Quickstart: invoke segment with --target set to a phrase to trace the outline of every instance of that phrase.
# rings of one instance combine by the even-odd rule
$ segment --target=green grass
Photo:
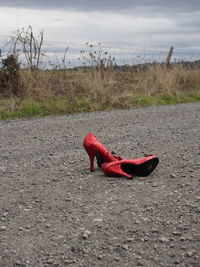
[[[21,103],[17,110],[9,110],[6,106],[6,99],[0,101],[0,119],[2,120],[19,118],[26,117],[37,117],[53,115],[59,115],[76,113],[81,112],[87,112],[118,108],[128,108],[149,106],[156,105],[165,105],[182,103],[195,102],[200,101],[200,96],[193,94],[182,94],[178,96],[167,95],[163,95],[153,96],[140,96],[138,95],[128,96],[124,98],[119,98],[117,106],[115,103],[105,102],[97,102],[93,99],[88,97],[79,97],[72,99],[67,99],[63,97],[54,97],[47,99],[43,102],[30,99],[24,99]]]
[[[135,107],[149,106],[156,105],[168,105],[181,103],[185,103],[196,102],[200,101],[200,96],[191,94],[181,94],[183,95],[175,96],[167,95],[149,96],[138,96],[134,97],[132,102],[130,102],[134,108]]]
[[[0,108],[0,119],[4,120],[6,119],[10,119],[26,117],[36,117],[52,115],[59,114],[63,114],[67,113],[67,110],[68,102],[66,99],[62,98],[61,99],[51,98],[53,99],[49,99],[49,101],[44,103],[34,100],[30,99],[27,99],[23,100],[18,110],[12,111],[8,110],[5,108]]]

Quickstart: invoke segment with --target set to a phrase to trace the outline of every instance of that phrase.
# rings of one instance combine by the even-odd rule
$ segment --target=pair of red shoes
[[[134,159],[127,160],[119,156],[115,156],[110,153],[92,133],[88,133],[84,138],[83,145],[90,158],[90,171],[94,171],[94,159],[96,155],[98,167],[99,166],[105,175],[112,176],[124,176],[128,178],[132,178],[134,176],[147,176],[155,169],[159,162],[159,158],[152,154],[150,155],[145,155],[145,157]]]

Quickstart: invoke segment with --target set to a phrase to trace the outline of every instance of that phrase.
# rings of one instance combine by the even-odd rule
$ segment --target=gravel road
[[[95,113],[10,121],[0,121],[0,260],[0,267],[21,266],[68,266],[83,267],[94,266],[153,266],[200,266],[200,217],[200,196],[199,192],[200,170],[200,103],[187,104],[101,112]],[[154,153],[160,157],[160,163],[155,171],[148,177],[137,177],[131,181],[124,178],[107,177],[96,167],[95,172],[90,174],[88,157],[82,146],[83,137],[89,132],[94,133],[107,148],[127,158],[139,157],[145,154]]]

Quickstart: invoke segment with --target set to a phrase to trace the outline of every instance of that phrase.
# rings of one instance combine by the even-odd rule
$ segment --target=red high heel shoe
[[[109,176],[124,176],[128,178],[132,178],[134,176],[148,176],[157,166],[159,162],[159,158],[154,155],[145,155],[145,157],[134,159],[117,161],[109,163],[105,163],[101,165],[101,168],[104,173],[105,174]]]
[[[85,149],[89,156],[90,160],[90,171],[93,171],[94,169],[94,159],[95,155],[97,159],[97,163],[100,168],[103,163],[107,163],[115,161],[119,161],[125,159],[120,156],[115,156],[110,153],[101,143],[92,133],[88,133],[85,137],[83,143],[83,145]]]

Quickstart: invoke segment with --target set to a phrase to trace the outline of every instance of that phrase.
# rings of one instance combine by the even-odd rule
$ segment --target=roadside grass
[[[20,70],[20,83],[23,87],[21,96],[15,96],[8,91],[4,90],[4,94],[0,96],[0,120],[28,117],[34,117],[54,115],[72,114],[73,113],[98,111],[116,109],[125,109],[137,107],[157,105],[164,105],[200,101],[200,69],[190,70],[181,65],[172,66],[169,70],[158,64],[150,67],[145,71],[137,71],[131,68],[116,70],[111,68],[100,70],[92,68],[75,70],[54,70],[50,71],[42,70],[36,71],[24,70]]]
[[[110,110],[116,108],[126,109],[130,108],[134,108],[159,105],[168,105],[173,104],[195,102],[200,101],[200,97],[192,94],[183,94],[178,96],[163,95],[155,96],[128,96],[125,98],[123,103],[117,103],[114,107],[109,103],[99,104],[92,101],[91,102],[86,98],[78,99],[76,103],[72,105],[66,98],[55,98],[49,99],[45,103],[40,102],[37,100],[25,99],[21,102],[20,107],[16,110],[9,110],[5,108],[0,108],[0,120],[13,119],[27,117],[37,117],[55,115],[60,115],[76,113],[90,112],[95,111]]]

